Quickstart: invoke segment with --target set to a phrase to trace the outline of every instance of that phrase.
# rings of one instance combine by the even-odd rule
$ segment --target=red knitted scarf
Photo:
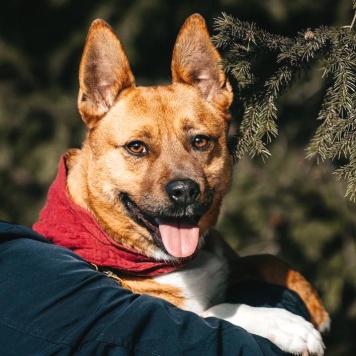
[[[79,206],[73,203],[68,193],[66,183],[67,171],[66,167],[65,156],[62,156],[59,165],[59,170],[56,178],[48,191],[47,201],[44,207],[40,213],[40,218],[38,222],[34,224],[33,229],[44,236],[49,239],[55,244],[67,247],[79,255],[85,260],[99,266],[113,268],[121,272],[143,276],[154,276],[170,272],[176,270],[189,260],[188,259],[178,262],[157,261],[135,250],[123,246],[117,243],[106,234],[101,228],[92,214]]]

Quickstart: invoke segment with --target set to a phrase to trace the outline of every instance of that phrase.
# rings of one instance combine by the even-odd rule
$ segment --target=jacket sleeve
[[[31,231],[18,225],[0,223],[0,355],[70,355],[74,354],[95,355],[259,355],[284,355],[276,346],[264,339],[250,334],[244,330],[221,320],[213,318],[203,319],[193,313],[183,311],[162,300],[145,295],[135,295],[124,289],[115,281],[96,271],[87,263],[68,249],[53,245]]]

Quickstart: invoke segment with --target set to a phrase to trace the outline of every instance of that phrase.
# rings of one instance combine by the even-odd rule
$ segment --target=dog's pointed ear
[[[134,78],[129,65],[127,57],[120,42],[109,25],[104,20],[95,20],[92,24],[88,33],[80,65],[79,76],[79,81],[80,87],[78,99],[78,107],[81,115],[86,125],[90,128],[109,111],[119,93],[126,88],[134,86]]]
[[[212,43],[210,37],[205,21],[199,14],[194,14],[186,20],[179,33],[174,47],[172,63],[172,74],[173,82],[178,82],[187,84],[196,87],[207,101],[211,102],[215,107],[224,112],[228,112],[233,96],[231,86],[228,81],[221,65],[221,57],[219,53]]]

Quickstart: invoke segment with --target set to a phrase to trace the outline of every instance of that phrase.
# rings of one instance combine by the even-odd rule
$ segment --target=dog
[[[62,203],[61,212],[54,212],[49,200],[34,228],[57,243],[72,248],[99,269],[119,280],[122,286],[137,294],[145,293],[165,299],[183,309],[192,311],[204,317],[213,316],[227,320],[246,329],[250,332],[268,338],[283,350],[295,354],[323,354],[324,346],[319,332],[328,327],[329,317],[317,294],[301,275],[273,256],[259,256],[239,257],[224,241],[214,227],[219,215],[222,199],[229,190],[232,172],[232,158],[227,145],[230,116],[229,110],[233,97],[232,88],[220,64],[221,56],[213,45],[204,20],[200,15],[194,14],[187,19],[180,31],[174,46],[172,62],[172,84],[165,86],[137,87],[121,42],[104,20],[95,20],[90,28],[80,64],[78,106],[82,118],[87,127],[87,134],[81,149],[72,149],[65,155],[61,181],[52,192],[57,189],[57,205]],[[246,305],[225,303],[227,285],[249,278],[261,280],[290,288],[300,295],[310,312],[313,325],[302,318],[283,309],[255,307]],[[69,236],[66,241],[60,241],[53,231],[70,218],[73,223],[69,228],[60,228],[58,236]],[[119,265],[110,262],[115,259],[120,261]]]

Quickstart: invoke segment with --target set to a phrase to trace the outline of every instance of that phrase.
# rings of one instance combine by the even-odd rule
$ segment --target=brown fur
[[[138,294],[148,294],[155,297],[161,298],[171,303],[180,308],[183,308],[185,299],[181,294],[179,289],[172,286],[165,285],[163,289],[161,284],[149,278],[142,278],[129,276],[125,276],[120,278],[120,282],[123,287]]]
[[[82,58],[79,74],[80,87],[78,99],[79,111],[89,130],[81,150],[71,150],[68,154],[68,190],[74,202],[93,213],[104,230],[117,242],[153,257],[158,249],[148,230],[134,221],[128,214],[118,196],[123,189],[141,209],[153,215],[158,214],[160,210],[169,208],[170,202],[165,190],[167,182],[188,177],[198,183],[201,193],[199,199],[203,202],[213,188],[214,194],[211,206],[199,221],[200,234],[205,235],[217,221],[221,202],[230,185],[232,161],[226,145],[230,118],[229,109],[232,99],[231,87],[219,63],[221,58],[211,41],[204,21],[200,15],[193,15],[184,24],[179,34],[173,51],[172,68],[173,84],[166,86],[136,87],[126,55],[120,42],[109,26],[103,20],[96,20],[90,28]],[[256,263],[254,276],[291,288],[307,299],[310,294],[315,302],[307,303],[311,312],[314,307],[325,310],[309,284],[302,276],[278,263]],[[123,285],[134,292],[151,294],[162,297],[178,306],[182,306],[182,297],[178,289],[163,286],[152,280],[125,276],[121,277]],[[214,138],[206,150],[201,151],[192,149],[191,138],[200,134]],[[149,149],[149,154],[142,156],[135,156],[128,151],[127,144],[133,141],[144,142]],[[251,266],[241,268],[244,259],[233,265],[240,265],[236,270],[242,272]],[[323,318],[313,317],[316,324],[324,322]]]

